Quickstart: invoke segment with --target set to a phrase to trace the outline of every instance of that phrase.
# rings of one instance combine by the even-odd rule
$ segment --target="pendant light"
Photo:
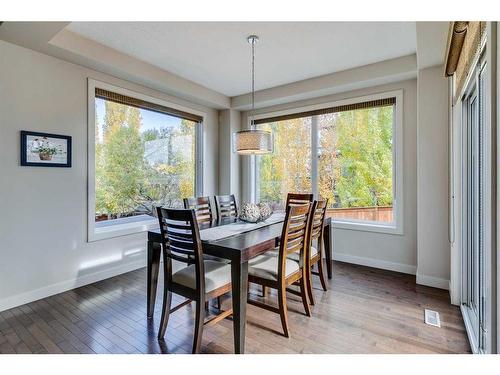
[[[252,106],[250,130],[244,130],[233,133],[233,151],[242,155],[258,155],[272,153],[273,151],[273,141],[271,132],[257,129],[254,123],[253,114],[255,107],[255,45],[259,40],[258,36],[254,35],[250,35],[247,39],[248,43],[251,44],[252,50]]]

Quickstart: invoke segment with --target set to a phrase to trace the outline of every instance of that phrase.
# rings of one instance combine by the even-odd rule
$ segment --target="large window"
[[[402,96],[399,91],[382,95],[358,99],[347,103],[336,103],[320,108],[308,108],[295,112],[262,115],[255,120],[260,128],[273,131],[275,149],[273,154],[256,157],[256,200],[270,202],[275,209],[282,209],[287,192],[313,192],[317,196],[329,199],[329,213],[337,223],[357,224],[390,228],[397,228],[396,196],[401,193],[396,185],[396,141],[397,123],[401,116],[398,110]]]
[[[154,215],[155,206],[182,207],[182,198],[197,195],[197,161],[199,153],[197,140],[202,119],[195,115],[152,102],[98,87],[95,87],[94,104],[94,143],[93,174],[93,199],[89,200],[93,207],[88,211],[94,216],[89,219],[93,231],[89,237],[95,239],[123,233],[143,230],[150,224],[155,224]]]
[[[307,117],[262,124],[259,128],[272,131],[274,139],[274,150],[273,154],[260,157],[259,162],[259,196],[261,201],[271,203],[274,210],[278,209],[282,209],[287,192],[310,192],[312,188],[311,181],[311,118]]]

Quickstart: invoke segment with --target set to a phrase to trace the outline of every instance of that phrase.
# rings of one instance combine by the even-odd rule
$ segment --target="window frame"
[[[326,108],[394,97],[397,101],[394,105],[392,162],[393,174],[393,212],[394,222],[390,224],[375,222],[344,219],[336,219],[332,221],[333,228],[400,235],[404,235],[404,208],[403,147],[403,90],[399,89],[362,96],[283,110],[256,114],[252,116],[248,116],[247,125],[250,129],[250,123],[252,119],[260,119],[322,109]],[[318,196],[318,161],[319,135],[317,121],[313,115],[311,127],[311,161],[311,180],[314,197]],[[250,187],[250,201],[256,203],[259,199],[259,191],[257,187],[259,183],[258,163],[255,154],[248,159]]]
[[[95,217],[95,98],[95,89],[99,88],[146,101],[201,116],[203,121],[196,123],[195,136],[195,194],[199,196],[203,195],[203,124],[206,117],[206,113],[142,93],[90,78],[88,78],[88,95],[87,142],[87,233],[87,242],[92,242],[116,237],[144,232],[158,227],[158,223],[156,218],[120,224],[112,225],[100,228],[96,232]]]

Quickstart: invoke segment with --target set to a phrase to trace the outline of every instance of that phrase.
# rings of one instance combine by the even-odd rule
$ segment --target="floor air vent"
[[[432,326],[441,327],[439,313],[435,311],[427,309],[424,310],[425,319],[425,323]]]

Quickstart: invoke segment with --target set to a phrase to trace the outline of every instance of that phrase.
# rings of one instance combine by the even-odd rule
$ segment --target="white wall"
[[[415,274],[417,263],[417,226],[416,189],[417,181],[416,170],[417,166],[416,151],[417,127],[417,83],[414,79],[338,94],[256,110],[255,114],[271,112],[314,104],[323,103],[394,90],[402,89],[404,98],[403,119],[403,145],[404,215],[404,222],[403,235],[389,234],[337,228],[333,230],[333,250],[334,258],[343,261]],[[242,199],[250,200],[249,183],[242,183]],[[243,161],[242,176],[242,181],[248,181],[249,172],[248,163]],[[247,124],[248,112],[242,112],[242,124]]]
[[[235,194],[238,201],[240,200],[240,156],[232,151],[232,141],[233,133],[241,129],[241,117],[239,111],[231,110],[221,110],[219,113],[219,194]]]
[[[89,77],[170,101],[205,112],[207,116],[204,125],[204,194],[211,195],[218,193],[218,114],[216,110],[197,105],[70,63],[20,47],[0,41],[0,205],[1,209],[0,224],[0,310],[143,266],[146,260],[145,247],[146,237],[144,233],[90,243],[86,243],[87,225],[87,79]],[[25,167],[20,167],[20,129],[69,135],[73,137],[73,167],[69,169]]]
[[[448,157],[448,143],[449,139],[448,128],[448,83],[442,66],[437,66],[418,71],[417,96],[418,109],[417,120],[417,219],[417,283],[447,289],[449,288],[450,272],[449,214],[448,207],[449,202]]]

